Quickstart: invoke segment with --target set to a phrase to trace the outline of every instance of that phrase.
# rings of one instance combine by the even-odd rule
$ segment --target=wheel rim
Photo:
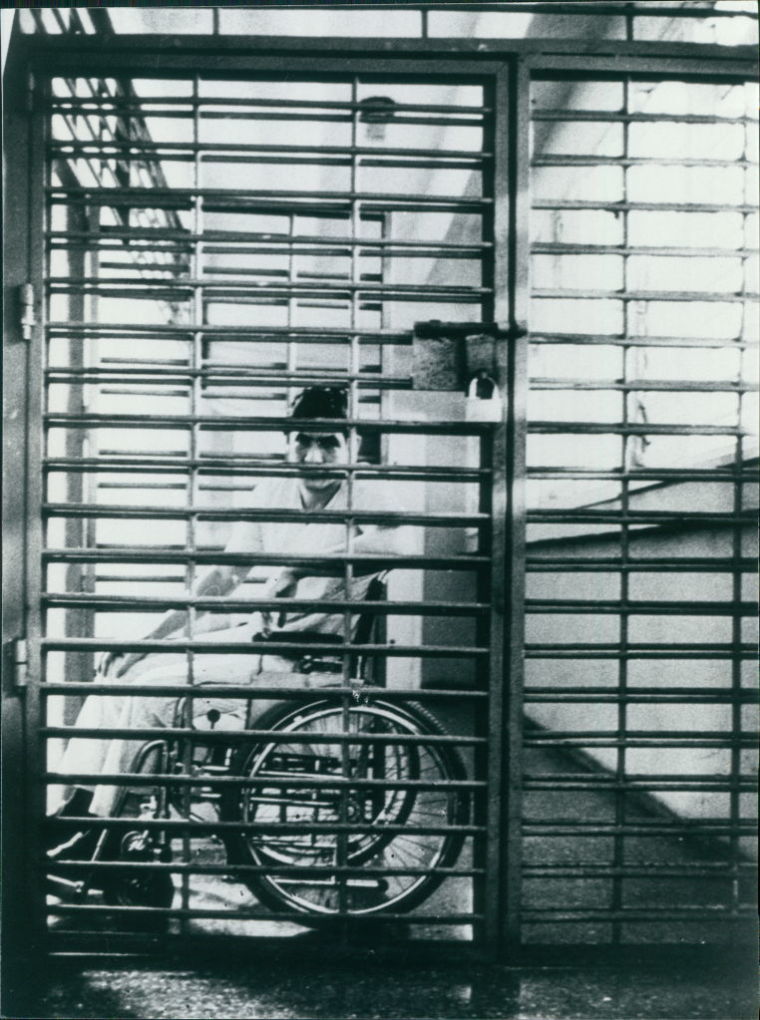
[[[444,826],[458,822],[461,811],[460,795],[439,785],[453,777],[444,750],[426,741],[414,721],[390,706],[362,705],[343,710],[333,705],[293,713],[277,730],[297,732],[300,739],[260,745],[249,758],[246,771],[258,782],[242,791],[241,819],[251,824],[273,826],[273,831],[248,833],[244,839],[255,862],[272,867],[260,880],[279,900],[298,912],[327,915],[339,913],[364,914],[401,908],[401,903],[418,896],[422,886],[440,881],[433,869],[448,863],[453,844],[462,838],[445,832],[425,834],[414,832],[415,827]],[[376,744],[366,740],[342,750],[340,742],[303,740],[306,734],[323,737],[342,732],[365,736],[373,734],[386,738]],[[383,783],[408,780],[439,784],[436,790],[387,789]],[[276,828],[284,823],[322,826],[324,831],[290,833]],[[329,825],[346,821],[362,829],[342,835]],[[393,734],[420,736],[422,743],[393,742]],[[369,787],[351,786],[350,780],[373,780]],[[386,873],[390,869],[420,873]],[[284,789],[273,780],[289,781]],[[342,780],[331,788],[330,777]],[[382,831],[389,826],[398,827],[390,833]]]

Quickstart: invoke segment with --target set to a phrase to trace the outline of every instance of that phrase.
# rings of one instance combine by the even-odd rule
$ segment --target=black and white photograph
[[[3,269],[2,1018],[7,1020],[748,1020],[756,1015],[758,685],[758,247],[758,4],[753,0],[574,0],[479,2],[262,2],[9,5],[2,6]]]

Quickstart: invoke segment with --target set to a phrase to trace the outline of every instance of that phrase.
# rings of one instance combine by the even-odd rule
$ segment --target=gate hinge
[[[26,689],[28,681],[28,644],[26,638],[19,638],[14,641],[13,656],[14,680],[14,686],[17,691],[22,691]]]
[[[33,331],[36,321],[34,308],[35,300],[34,288],[32,284],[27,283],[20,286],[18,295],[19,307],[19,322],[22,339],[27,343],[32,339]]]

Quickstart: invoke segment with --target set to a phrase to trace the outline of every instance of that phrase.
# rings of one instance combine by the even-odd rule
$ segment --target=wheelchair
[[[461,853],[472,808],[468,791],[461,786],[468,776],[464,761],[438,718],[418,702],[383,697],[384,675],[365,661],[351,663],[355,680],[306,691],[296,700],[280,701],[255,718],[255,689],[248,703],[246,727],[267,735],[226,741],[212,731],[220,713],[209,711],[206,731],[198,728],[192,738],[159,738],[143,746],[133,768],[142,772],[149,760],[157,773],[194,776],[192,796],[178,784],[160,783],[142,807],[140,816],[163,820],[177,815],[189,821],[211,817],[220,823],[215,842],[223,846],[231,880],[243,882],[262,905],[309,926],[318,926],[337,916],[408,912],[433,894]],[[174,890],[169,869],[113,869],[101,881],[105,902],[120,906],[171,907]],[[138,824],[121,836],[106,857],[114,861],[172,861],[172,832],[154,824],[142,829]],[[361,615],[354,640],[362,644],[369,639],[373,621]],[[116,813],[126,813],[127,790]],[[318,673],[321,660],[315,656],[310,661]],[[186,709],[178,703],[178,723]]]

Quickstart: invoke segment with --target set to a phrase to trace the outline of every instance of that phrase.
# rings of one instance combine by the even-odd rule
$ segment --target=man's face
[[[320,466],[328,466],[346,463],[348,459],[348,447],[346,438],[341,432],[323,432],[301,431],[289,433],[289,460],[294,463],[306,465],[314,469],[303,473],[300,480],[303,487],[314,492],[325,490],[339,483],[340,478],[332,473],[319,473],[315,469]]]

